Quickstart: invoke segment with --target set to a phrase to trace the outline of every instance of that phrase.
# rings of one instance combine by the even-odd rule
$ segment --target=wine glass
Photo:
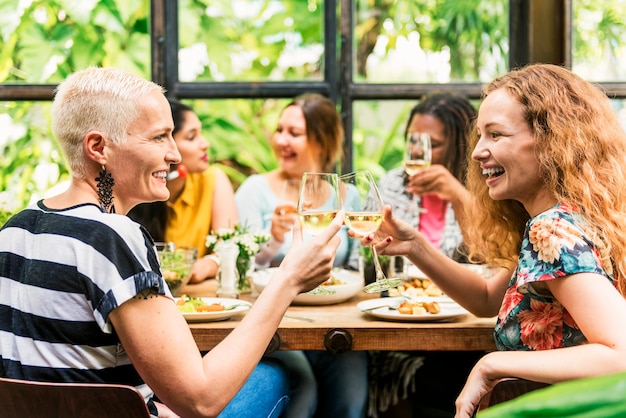
[[[305,172],[302,177],[297,207],[298,216],[304,230],[308,231],[311,235],[315,236],[329,226],[335,217],[341,206],[341,202],[339,192],[339,179],[337,174],[329,173],[317,173]],[[307,293],[311,294],[326,295],[334,294],[335,291],[323,286],[319,286]]]
[[[342,182],[346,185],[345,190],[344,208],[345,212],[345,223],[354,233],[360,236],[365,236],[374,232],[378,229],[383,220],[383,208],[384,204],[373,177],[369,171],[358,171],[341,176]],[[364,287],[364,291],[368,293],[382,292],[398,286],[402,283],[402,279],[396,278],[387,278],[381,268],[377,253],[372,241],[370,247],[372,252],[376,274],[376,281]],[[348,207],[352,201],[358,202],[352,208]]]
[[[297,207],[296,206],[299,195],[300,179],[285,179],[282,185],[282,189],[280,197],[279,202],[275,209],[275,212],[281,215],[292,214],[296,215],[297,211]]]
[[[432,161],[432,151],[430,135],[428,133],[420,132],[409,132],[406,136],[405,158],[403,162],[407,176],[412,176],[416,174],[422,169],[430,166]],[[418,213],[424,213],[427,211],[422,208],[418,208]],[[415,195],[413,195],[413,202],[415,202]]]
[[[431,139],[429,134],[422,132],[409,132],[406,136],[406,140],[405,157],[403,163],[405,168],[405,172],[410,176],[414,175],[422,169],[431,165],[432,157]]]

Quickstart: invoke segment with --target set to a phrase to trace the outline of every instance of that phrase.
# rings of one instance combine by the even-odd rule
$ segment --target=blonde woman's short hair
[[[90,67],[72,74],[57,87],[52,109],[52,129],[64,152],[70,169],[74,176],[84,178],[86,174],[86,160],[82,144],[84,138],[89,132],[98,131],[114,142],[120,143],[126,140],[127,130],[140,114],[140,99],[155,91],[165,93],[162,87],[152,82],[123,70],[112,68]]]

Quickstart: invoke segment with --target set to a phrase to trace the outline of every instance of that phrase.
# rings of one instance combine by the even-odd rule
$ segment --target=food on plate
[[[331,275],[329,279],[322,284],[324,286],[341,285],[346,284],[346,282],[341,280],[338,278],[331,272]]]
[[[439,314],[441,311],[440,305],[435,301],[429,302],[417,301],[419,302],[414,302],[404,301],[397,309],[397,311],[402,314],[419,315],[423,315],[427,313],[434,314]]]
[[[197,298],[186,295],[182,295],[178,300],[177,298],[176,304],[180,312],[209,312],[222,311],[226,309],[222,304],[218,303],[214,303],[208,304],[204,302],[201,298]]]
[[[420,279],[418,278],[414,278],[409,280],[404,281],[398,288],[389,291],[390,296],[405,295],[410,297],[425,296],[443,296],[443,293],[440,288],[433,283],[430,279],[424,278]]]

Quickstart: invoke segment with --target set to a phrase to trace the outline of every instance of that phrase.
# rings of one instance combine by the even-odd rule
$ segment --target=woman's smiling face
[[[115,198],[114,204],[119,213],[125,213],[138,203],[166,200],[169,196],[165,177],[169,170],[171,164],[176,164],[180,162],[181,157],[171,134],[173,127],[172,115],[167,101],[163,94],[157,91],[146,96],[140,103],[140,115],[128,128],[127,139],[121,143],[109,142],[105,149],[107,156],[107,168],[113,176],[115,183],[113,190]]]
[[[535,138],[525,117],[524,107],[508,92],[504,89],[499,89],[490,93],[481,104],[478,114],[477,125],[479,140],[472,154],[472,159],[480,163],[490,195],[494,200],[512,199],[521,202],[531,215],[545,209],[545,205],[555,204],[554,199],[550,195],[540,175],[540,166],[535,153]]]
[[[306,171],[321,171],[320,153],[321,151],[319,144],[307,137],[306,122],[301,108],[295,105],[293,105],[284,109],[281,115],[275,132],[272,139],[272,145],[280,167],[288,174],[292,177],[299,177]]]
[[[209,166],[209,160],[207,152],[209,144],[203,136],[201,122],[197,116],[193,111],[185,111],[182,126],[180,126],[174,136],[176,143],[182,158],[182,163],[187,169],[188,173],[200,173],[206,170]]]

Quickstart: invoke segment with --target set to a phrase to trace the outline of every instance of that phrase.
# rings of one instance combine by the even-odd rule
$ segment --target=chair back
[[[549,384],[522,379],[514,378],[507,378],[499,381],[490,392],[483,397],[478,407],[477,411],[485,410],[487,408],[516,398],[526,393],[549,386]]]
[[[0,399],[1,411],[0,415],[4,418],[22,418],[26,417],[41,418],[57,418],[61,417],[84,418],[149,418],[150,415],[142,395],[135,387],[123,385],[83,383],[57,383],[28,381],[5,378],[0,378]]]

